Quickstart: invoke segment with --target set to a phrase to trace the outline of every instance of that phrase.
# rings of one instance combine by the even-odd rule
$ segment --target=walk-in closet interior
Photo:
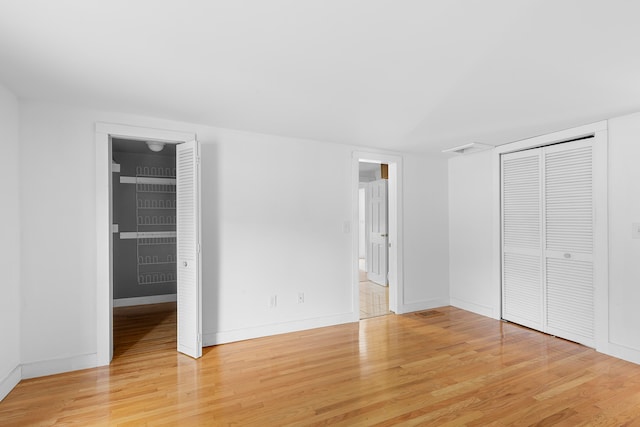
[[[126,140],[114,138],[112,142],[112,160],[113,274],[113,290],[114,308],[175,301],[177,273],[176,268],[176,157],[174,144],[167,144]]]

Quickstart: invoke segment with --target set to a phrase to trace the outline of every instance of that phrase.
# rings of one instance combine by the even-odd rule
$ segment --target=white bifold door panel
[[[502,277],[503,319],[591,346],[595,346],[594,321],[595,315],[593,258],[594,234],[593,152],[592,138],[502,155]]]
[[[545,231],[546,323],[548,333],[589,345],[594,347],[594,275],[593,271],[594,225],[593,158],[591,139],[547,147],[544,151],[545,171]]]
[[[503,269],[502,274],[503,318],[539,330],[543,329],[542,306],[543,302],[541,260],[542,243],[541,238],[541,157],[539,152],[529,150],[502,156],[502,240],[503,244],[502,263]]]
[[[367,276],[368,280],[384,286],[388,285],[388,220],[387,215],[388,209],[387,180],[382,179],[368,183],[366,188],[367,194],[367,222],[368,245],[366,253],[367,259]]]
[[[196,140],[177,145],[176,150],[176,177],[177,253],[177,343],[178,351],[195,358],[201,357],[202,353],[201,275],[200,232],[200,198],[199,145]]]

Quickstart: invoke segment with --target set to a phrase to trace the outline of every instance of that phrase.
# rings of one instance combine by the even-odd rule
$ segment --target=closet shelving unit
[[[120,232],[120,239],[135,239],[137,243],[137,281],[139,285],[149,285],[171,283],[175,283],[177,279],[176,244],[176,189],[175,168],[147,167],[137,166],[136,171],[136,176],[120,176],[120,184],[134,184],[136,189],[136,232]]]

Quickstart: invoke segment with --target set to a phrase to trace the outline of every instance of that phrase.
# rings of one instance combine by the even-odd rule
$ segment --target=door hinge
[[[202,245],[198,244],[197,243],[196,248],[197,253],[200,253],[201,251],[201,246]]]
[[[202,338],[201,334],[197,334],[197,339],[199,344],[203,343],[202,342]]]
[[[200,164],[200,156],[197,156],[196,159],[196,164],[200,165],[198,164]]]

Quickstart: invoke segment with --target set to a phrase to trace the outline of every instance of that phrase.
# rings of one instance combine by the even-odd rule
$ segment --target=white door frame
[[[113,334],[112,325],[113,291],[112,215],[112,161],[111,138],[116,137],[132,140],[155,140],[173,144],[195,140],[195,133],[191,133],[98,122],[95,129],[96,163],[95,167],[96,175],[96,342],[96,354],[97,366],[108,365],[113,357]]]
[[[402,157],[398,156],[378,153],[355,151],[352,156],[352,219],[351,223],[355,225],[359,224],[359,165],[360,161],[373,163],[388,164],[389,181],[388,190],[388,209],[389,259],[389,310],[397,314],[404,314],[403,259],[403,225],[402,220],[403,216],[402,183]],[[352,234],[352,302],[354,321],[360,321],[359,292],[359,226],[354,226]]]
[[[501,271],[501,214],[501,204],[500,155],[508,153],[550,145],[588,136],[594,136],[593,151],[593,173],[595,221],[594,226],[594,246],[593,261],[594,271],[595,347],[597,351],[608,354],[609,340],[609,303],[608,280],[608,189],[607,185],[608,145],[608,121],[601,121],[595,123],[527,139],[496,147],[494,151],[493,185],[495,189],[493,202],[495,215],[493,225],[494,232],[493,253],[495,262],[494,267],[494,277],[498,278],[498,286],[502,288]],[[502,297],[497,305],[502,308]]]

